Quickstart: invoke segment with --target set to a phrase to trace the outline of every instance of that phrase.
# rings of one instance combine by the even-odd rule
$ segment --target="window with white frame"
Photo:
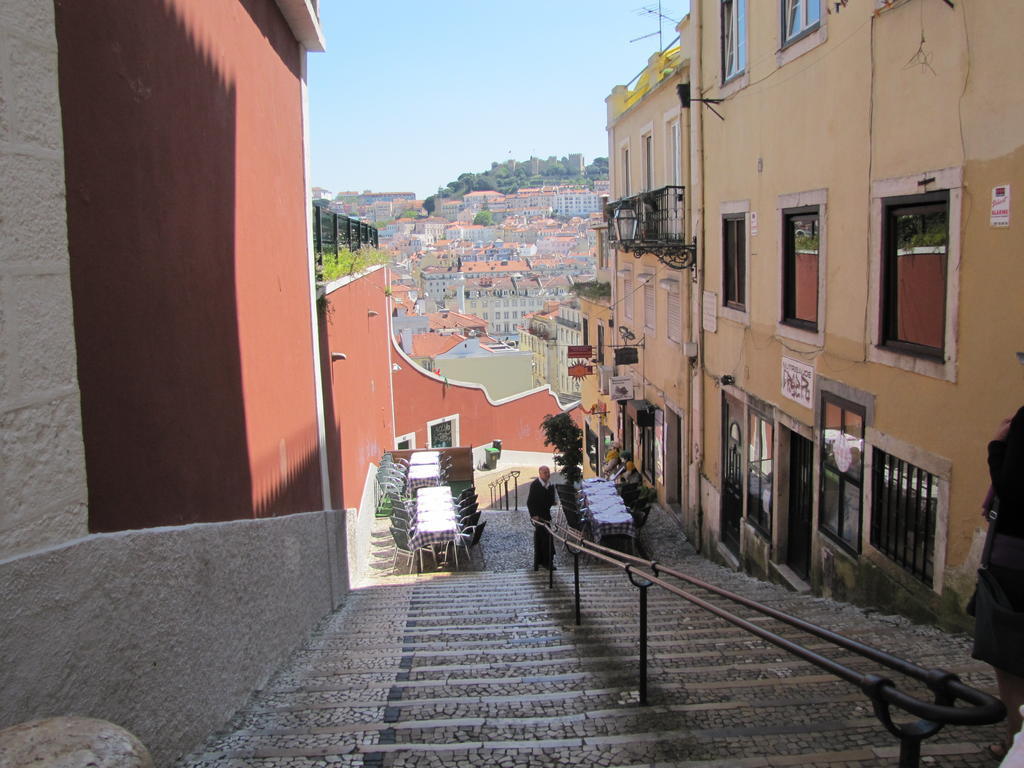
[[[654,157],[653,134],[648,134],[643,137],[643,170],[644,176],[643,180],[644,190],[649,191],[654,187]]]
[[[453,447],[459,445],[459,433],[458,414],[427,422],[427,435],[429,448]]]
[[[783,45],[788,45],[819,26],[821,18],[821,0],[783,0],[782,7],[782,35]]]
[[[670,170],[669,177],[673,186],[677,186],[681,185],[681,140],[680,125],[678,121],[671,123],[669,132],[671,144],[670,151]]]
[[[653,281],[653,275],[641,275],[640,277],[643,281],[644,319],[645,327],[653,331],[656,327],[655,287]]]
[[[746,68],[746,0],[721,0],[722,46],[722,77],[723,83],[743,73]]]
[[[630,155],[629,148],[627,147],[622,149],[622,174],[623,196],[629,197],[631,194],[630,161]]]

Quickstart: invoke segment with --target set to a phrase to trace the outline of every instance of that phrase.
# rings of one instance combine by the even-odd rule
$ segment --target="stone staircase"
[[[329,617],[222,733],[179,763],[182,768],[233,768],[241,766],[498,766],[571,765],[602,766],[896,766],[899,744],[874,718],[869,701],[856,689],[680,599],[652,587],[649,602],[649,706],[638,707],[638,594],[619,571],[593,562],[581,567],[583,626],[575,627],[571,560],[563,553],[552,590],[545,573],[522,568],[393,579],[390,583],[353,591],[343,608]],[[966,682],[992,691],[990,668],[970,659],[966,639],[830,601],[798,595],[721,568],[694,554],[686,545],[674,563],[699,578],[929,666],[956,671]],[[997,739],[1000,725],[981,728],[948,727],[924,744],[922,766],[991,766],[983,747]],[[763,617],[751,619],[865,672],[871,670],[860,659]]]

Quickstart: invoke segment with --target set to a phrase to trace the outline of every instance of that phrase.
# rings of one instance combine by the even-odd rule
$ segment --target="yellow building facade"
[[[653,57],[641,79],[609,96],[610,217],[624,198],[678,182],[685,188],[685,239],[696,238],[696,267],[674,271],[654,256],[614,251],[614,322],[644,341],[638,364],[616,367],[637,382],[636,395],[619,408],[624,430],[640,429],[642,450],[661,469],[644,473],[668,505],[678,504],[683,525],[704,554],[760,577],[954,627],[967,627],[963,607],[972,591],[985,529],[979,510],[987,489],[986,445],[998,423],[1024,403],[1024,370],[1015,353],[1024,350],[1024,319],[1014,289],[1024,283],[1024,263],[1016,253],[1011,191],[1024,183],[1024,95],[1019,83],[1024,56],[1014,37],[1024,26],[1024,7],[1009,0],[975,3],[920,0],[829,2],[781,0],[695,0],[679,28],[680,49]],[[669,459],[671,418],[678,418],[678,453]],[[662,427],[638,427],[652,406]],[[683,306],[668,305],[676,281]],[[680,148],[672,145],[677,120]]]

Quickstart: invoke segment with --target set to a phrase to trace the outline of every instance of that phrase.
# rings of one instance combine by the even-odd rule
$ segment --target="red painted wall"
[[[378,464],[382,453],[394,447],[394,426],[391,403],[391,363],[388,345],[388,301],[385,291],[390,282],[387,269],[379,268],[367,274],[351,280],[327,293],[327,310],[323,313],[326,342],[325,356],[328,360],[332,352],[346,355],[344,360],[325,362],[328,371],[324,377],[325,397],[328,401],[328,441],[333,504],[338,507],[359,507],[369,463]]]
[[[402,370],[394,373],[396,412],[396,435],[416,432],[416,447],[428,445],[427,422],[460,413],[460,445],[465,446],[489,445],[493,439],[502,439],[502,450],[551,451],[543,442],[544,436],[540,424],[544,416],[562,412],[557,400],[548,390],[527,395],[498,405],[491,404],[482,388],[446,384],[401,356],[396,346],[393,353]]]
[[[309,298],[300,80],[302,53],[273,0],[90,0],[55,0],[68,200],[69,247],[89,492],[90,528],[97,531],[290,513],[321,508]]]

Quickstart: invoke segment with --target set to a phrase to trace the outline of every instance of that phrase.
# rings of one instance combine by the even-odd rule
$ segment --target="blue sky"
[[[657,7],[657,0],[518,0],[512,4],[473,0],[442,0],[438,2],[321,0],[320,11],[328,52],[310,54],[308,69],[312,184],[333,190],[411,191],[424,198],[463,172],[488,170],[491,162],[583,152],[586,162],[607,154],[605,99],[616,84],[625,84],[644,68],[648,57],[658,49],[657,16],[640,10]],[[676,22],[688,11],[689,0],[662,0],[662,12]],[[675,38],[674,23],[663,23],[663,44],[667,45]],[[634,43],[629,40],[656,33]]]

